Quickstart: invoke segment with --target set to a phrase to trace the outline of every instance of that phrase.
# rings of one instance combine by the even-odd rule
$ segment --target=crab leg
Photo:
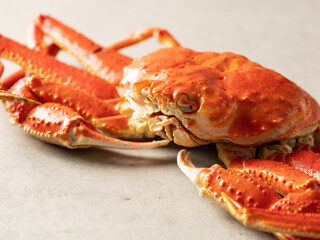
[[[107,46],[108,49],[112,49],[117,50],[136,44],[149,38],[154,37],[161,43],[166,47],[173,47],[180,46],[180,45],[177,41],[167,30],[158,28],[156,27],[152,27],[154,28],[145,28],[139,29],[135,31],[127,36]]]
[[[31,103],[40,102],[44,103],[49,102],[58,103],[67,106],[75,111],[84,118],[94,124],[96,128],[108,134],[119,137],[126,138],[137,136],[136,128],[133,127],[128,116],[122,115],[114,108],[122,101],[119,99],[101,100],[82,91],[75,91],[72,89],[67,89],[59,83],[49,82],[43,79],[34,76],[30,76],[22,79],[13,85],[10,89],[11,94],[8,92],[3,91],[2,96],[0,93],[0,99],[7,100],[5,106],[7,112],[11,118],[12,123],[23,124],[28,114],[35,105],[27,104],[26,103]]]
[[[18,81],[24,77],[26,76],[26,70],[22,68],[5,78],[1,79],[0,83],[0,87],[5,90],[7,90]]]
[[[56,59],[55,58],[44,53],[32,50],[12,40],[0,35],[0,56],[17,63],[37,76],[51,81],[63,83],[64,85],[69,86],[77,90],[84,90],[97,97],[103,99],[107,99],[114,98],[118,96],[115,86],[91,74],[86,71],[61,62]]]
[[[132,33],[128,36],[106,47],[103,47],[78,32],[55,19],[47,15],[40,14],[31,24],[36,26],[32,29],[37,29],[42,33],[36,33],[38,40],[44,34],[50,37],[54,43],[72,55],[90,72],[114,84],[118,84],[122,78],[123,68],[131,63],[132,59],[124,55],[120,54],[117,50],[138,43],[151,37],[156,37],[160,43],[167,47],[179,46],[179,44],[166,30],[158,28],[147,28],[138,30]]]
[[[251,175],[262,178],[266,182],[273,186],[275,190],[283,195],[289,194],[280,201],[273,205],[272,209],[285,209],[290,210],[291,213],[298,212],[307,213],[307,212],[320,214],[320,210],[319,173],[320,165],[318,159],[319,157],[314,153],[310,151],[295,151],[285,157],[285,163],[261,159],[247,159],[239,157],[233,160],[228,167],[228,169],[234,169],[246,171]],[[286,234],[274,233],[279,239],[297,240],[299,239],[294,236]],[[310,189],[316,189],[316,191],[310,191]],[[290,194],[293,192],[297,192],[294,194]],[[274,213],[270,213],[271,217]],[[311,176],[315,179],[310,179]]]
[[[134,137],[138,137],[138,135],[135,128],[130,125],[130,120],[128,116],[122,115],[116,110],[117,105],[123,101],[119,98],[107,100],[102,100],[83,91],[75,91],[72,89],[67,89],[59,83],[48,82],[46,80],[35,77],[25,77],[25,83],[33,94],[42,102],[50,102],[59,103],[69,107],[80,114],[80,115],[94,124],[99,130],[112,135],[125,138]]]
[[[109,134],[121,137],[129,138],[134,136],[139,137],[143,137],[144,133],[143,128],[133,128],[129,118],[121,115],[114,107],[119,103],[120,99],[114,98],[107,101],[102,99],[104,93],[116,95],[116,90],[111,90],[114,86],[99,78],[92,75],[87,72],[67,65],[58,61],[52,57],[37,51],[29,49],[19,44],[4,37],[0,37],[0,55],[4,56],[30,68],[37,75],[44,76],[44,78],[34,77],[27,77],[15,83],[10,89],[11,93],[27,98],[42,102],[52,102],[64,104],[79,112],[83,117],[95,123],[98,128]],[[23,124],[25,117],[34,106],[28,104],[12,102],[7,102],[6,109],[9,114],[12,118],[13,123]],[[86,80],[90,82],[90,77],[96,81],[89,86],[83,86],[83,89],[79,89],[79,86],[86,84]],[[72,79],[74,79],[74,84],[78,85],[78,88],[69,88],[67,91],[65,86],[72,83]],[[90,93],[90,88],[98,94]],[[36,57],[43,60],[44,61],[36,61]],[[42,74],[49,68],[49,73]],[[70,76],[67,75],[71,67]],[[31,59],[27,60],[30,53]],[[53,65],[50,70],[49,64]]]
[[[44,34],[41,30],[37,24],[35,24],[36,20],[35,19],[31,19],[33,20],[29,21],[26,27],[24,37],[26,45],[29,48],[34,49],[38,51],[42,51],[46,53],[49,49],[49,53],[52,47],[53,48],[56,50],[56,54],[60,49],[57,45],[53,43],[49,45],[47,45],[47,44],[44,40],[45,35]]]
[[[306,144],[302,144],[303,148],[308,150],[296,150],[289,154],[282,153],[277,151],[266,157],[268,159],[248,159],[241,156],[235,155],[232,151],[228,151],[221,143],[217,145],[219,152],[219,157],[228,168],[233,168],[246,171],[259,177],[263,177],[268,182],[273,185],[276,190],[280,193],[285,194],[289,192],[298,191],[309,188],[313,181],[311,178],[313,178],[320,181],[320,154],[311,150],[313,146]],[[269,172],[265,171],[269,168]],[[283,180],[285,184],[281,184]]]
[[[68,106],[90,121],[93,118],[101,118],[119,115],[121,114],[117,111],[116,111],[114,107],[120,100],[120,98],[105,100],[96,97],[91,95],[84,91],[76,91],[72,89],[68,89],[62,84],[58,82],[50,82],[44,79],[39,78],[34,76],[24,78],[26,84],[32,93],[42,102],[53,102],[62,104]]]
[[[200,195],[209,199],[226,211],[228,210],[223,202],[222,194],[220,193],[224,192],[246,205],[263,208],[267,208],[282,198],[269,186],[259,179],[255,179],[247,173],[234,170],[227,170],[216,164],[209,168],[196,168],[193,164],[190,153],[186,153],[186,150],[182,150],[178,153],[177,162],[180,169],[195,185],[199,189]]]
[[[122,79],[123,69],[126,66],[131,63],[132,59],[119,53],[115,50],[105,49],[100,45],[71,28],[51,17],[46,15],[40,15],[33,20],[36,29],[42,32],[38,35],[44,34],[52,39],[52,41],[62,49],[68,52],[72,55],[87,69],[93,74],[112,83],[117,84]]]
[[[270,160],[260,159],[249,159],[240,157],[233,161],[228,167],[228,169],[235,169],[240,171],[244,171],[252,175],[262,179],[266,182],[270,184],[276,191],[282,195],[286,195],[291,192],[302,192],[308,189],[320,189],[320,182],[301,171],[284,163]]]
[[[25,35],[26,45],[27,47],[35,49],[37,51],[41,51],[52,56],[56,56],[59,50],[60,50],[58,46],[53,43],[47,46],[43,40],[43,36],[44,37],[42,33],[38,28],[32,21],[27,26]],[[6,90],[7,90],[16,82],[27,75],[27,71],[23,68],[21,68],[21,69],[7,77],[3,79],[1,79],[1,87]]]
[[[320,237],[320,218],[319,214],[320,204],[320,191],[309,189],[305,192],[299,193],[290,193],[285,198],[281,198],[271,186],[259,178],[257,178],[245,171],[240,171],[236,169],[224,169],[218,165],[214,165],[210,168],[197,168],[193,165],[190,154],[186,154],[185,149],[179,152],[177,159],[179,168],[186,174],[199,190],[201,195],[211,200],[230,213],[239,221],[245,225],[262,231],[287,233],[300,236],[305,236]]]
[[[27,75],[27,71],[23,68],[20,69],[14,73],[3,79],[1,79],[0,84],[3,89],[7,90],[15,83]],[[54,44],[52,44],[46,47],[47,48],[42,49],[43,52],[52,56],[56,56],[57,52],[58,54],[59,48]]]
[[[296,150],[289,154],[285,154],[280,152],[276,152],[271,155],[269,158],[278,162],[282,162],[308,175],[313,178],[318,179],[316,180],[320,181],[320,145],[316,145],[314,146],[307,144],[302,144],[298,146]]]
[[[295,151],[285,157],[285,163],[291,166],[320,181],[320,154],[312,151],[307,151],[301,150],[299,151]]]

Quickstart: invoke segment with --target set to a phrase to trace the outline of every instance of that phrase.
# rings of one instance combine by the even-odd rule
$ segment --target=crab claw
[[[272,209],[266,209],[246,207],[232,199],[228,194],[222,192],[222,197],[231,215],[246,226],[262,231],[288,233],[292,235],[317,238],[320,238],[320,226],[319,205],[320,193],[317,191],[310,191],[310,193],[290,194],[282,200],[277,202]],[[299,212],[298,209],[309,209],[313,212]],[[292,206],[299,206],[291,209]]]
[[[258,178],[254,178],[245,172],[232,169],[227,170],[216,164],[208,168],[196,168],[193,164],[191,158],[191,154],[186,152],[185,150],[181,150],[178,155],[177,158],[178,165],[181,170],[195,185],[198,189],[201,196],[207,198],[215,203],[226,211],[228,211],[225,204],[223,204],[222,192],[224,192],[233,198],[238,202],[247,206],[251,206],[263,208],[268,208],[281,198],[271,187]]]
[[[54,103],[46,103],[32,109],[28,115],[24,123],[24,130],[29,133],[42,140],[51,143],[71,148],[87,147],[94,146],[99,146],[111,148],[130,149],[139,149],[152,148],[167,145],[169,141],[135,142],[124,141],[106,136],[97,131],[95,127],[89,122],[84,119],[77,113],[68,107]]]
[[[4,58],[17,63],[30,72],[41,78],[45,79],[52,82],[58,82],[75,89],[85,91],[101,99],[112,99],[118,97],[118,95],[115,86],[100,78],[93,75],[82,69],[77,68],[73,66],[65,64],[53,57],[43,52],[35,51],[10,39],[0,35],[0,57]]]
[[[2,90],[0,90],[0,99],[5,100],[14,101],[38,105],[31,110],[27,115],[22,125],[25,131],[38,138],[44,141],[69,148],[81,148],[93,146],[99,146],[111,148],[128,149],[141,149],[152,148],[166,145],[170,142],[166,140],[149,142],[133,142],[125,141],[109,137],[102,134],[88,121],[86,120],[70,108],[57,103],[48,103],[42,104],[34,100],[15,95]]]
[[[320,194],[319,189],[308,189],[304,192],[290,193],[283,198],[279,196],[273,188],[269,184],[246,171],[232,168],[227,170],[218,165],[214,165],[209,168],[197,168],[192,164],[191,155],[184,150],[179,152],[177,159],[179,168],[186,174],[199,190],[200,194],[214,202],[221,207],[244,225],[261,231],[286,233],[298,236],[313,237],[320,237]]]

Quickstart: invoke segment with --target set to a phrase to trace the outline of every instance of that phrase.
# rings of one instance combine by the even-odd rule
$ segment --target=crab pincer
[[[275,191],[273,187],[261,179],[263,178],[257,178],[252,172],[237,168],[233,168],[225,169],[216,164],[209,168],[197,168],[193,165],[190,153],[186,153],[186,150],[181,150],[178,155],[177,159],[179,167],[182,171],[195,185],[198,189],[201,196],[209,199],[228,212],[240,222],[249,227],[259,230],[270,232],[290,233],[297,236],[316,237],[320,237],[320,183],[314,180],[312,185],[305,189],[300,188],[298,192],[288,194],[283,198]],[[291,185],[295,181],[291,179]],[[267,167],[264,172],[268,173]]]

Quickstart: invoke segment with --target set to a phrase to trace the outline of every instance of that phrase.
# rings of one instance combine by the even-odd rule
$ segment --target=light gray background
[[[43,143],[22,132],[18,127],[12,127],[2,107],[0,113],[0,131],[1,135],[0,156],[0,239],[275,239],[272,235],[251,230],[244,227],[208,201],[199,197],[196,189],[191,183],[179,170],[175,162],[177,151],[182,148],[174,145],[159,149],[143,151],[124,151],[101,149],[69,150]],[[140,27],[157,26],[168,29],[184,46],[200,51],[230,51],[242,54],[263,65],[279,72],[296,82],[310,93],[319,101],[320,55],[320,1],[259,1],[255,0],[229,1],[188,1],[184,0],[176,1],[163,0],[159,1],[67,1],[3,1],[0,10],[0,33],[22,42],[24,30],[27,21],[39,13],[48,13],[79,30],[102,44],[106,44]],[[216,161],[217,157],[214,145],[190,149],[199,166],[208,166]],[[161,45],[151,40],[123,52],[135,56],[140,56],[156,49]],[[76,62],[63,53],[62,58],[71,63]],[[6,65],[9,73],[15,67],[11,64]]]

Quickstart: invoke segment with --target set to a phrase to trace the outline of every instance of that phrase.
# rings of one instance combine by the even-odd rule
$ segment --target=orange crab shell
[[[153,99],[152,104],[157,104],[161,111],[166,107],[168,102],[177,102],[182,94],[187,94],[188,101],[197,104],[197,109],[191,113],[177,109],[174,114],[191,133],[199,139],[214,142],[226,141],[241,145],[255,145],[276,140],[288,139],[308,134],[315,130],[320,118],[320,109],[318,103],[307,93],[295,84],[275,71],[265,68],[243,56],[227,52],[223,53],[207,52],[202,53],[180,47],[161,49],[148,55],[134,60],[125,70],[125,76],[120,85],[127,90],[129,101],[141,106]],[[142,92],[148,90],[148,97],[143,96]]]

